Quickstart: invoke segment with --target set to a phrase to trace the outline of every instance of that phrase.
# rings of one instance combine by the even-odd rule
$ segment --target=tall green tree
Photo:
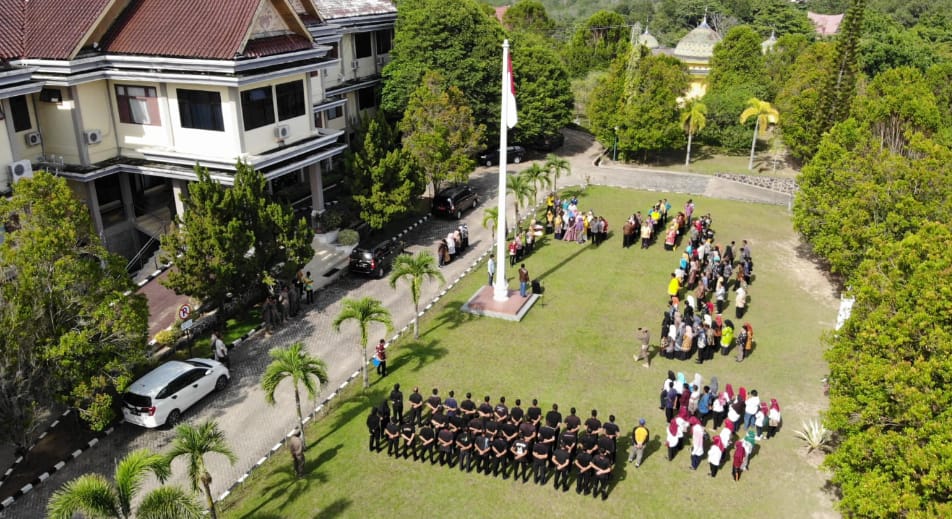
[[[574,77],[580,77],[590,70],[607,68],[614,59],[626,51],[630,34],[630,30],[624,17],[617,13],[602,10],[595,13],[583,23],[578,26],[571,38],[564,48],[564,59],[570,74]]]
[[[518,229],[521,220],[520,215],[520,208],[529,205],[535,194],[535,189],[532,183],[528,177],[521,173],[509,173],[506,178],[507,184],[507,193],[513,196],[514,216],[514,229]]]
[[[750,118],[754,118],[755,122],[751,147],[749,164],[748,169],[752,171],[757,139],[758,137],[765,137],[770,124],[776,124],[780,121],[779,113],[769,102],[754,98],[748,100],[747,107],[740,115],[739,119],[742,124],[746,123]]]
[[[148,310],[144,296],[130,293],[136,289],[125,270],[125,260],[107,251],[93,229],[88,209],[74,197],[65,180],[40,170],[34,177],[18,183],[12,198],[0,199],[0,223],[6,226],[5,240],[0,245],[0,274],[5,280],[0,283],[0,432],[2,440],[23,448],[30,442],[30,435],[36,425],[36,413],[58,402],[78,409],[80,416],[95,430],[101,430],[115,418],[113,398],[133,380],[135,367],[145,362]]]
[[[687,89],[689,79],[686,66],[676,58],[664,55],[649,55],[638,60],[631,74],[626,80],[626,95],[623,108],[616,113],[615,127],[617,127],[618,149],[624,156],[633,155],[641,155],[645,159],[648,153],[671,149],[681,145],[682,137],[680,122],[679,100]]]
[[[574,100],[568,72],[553,49],[552,42],[536,34],[523,32],[512,34],[512,45],[513,75],[517,93],[518,123],[511,133],[512,141],[528,143],[536,142],[555,134],[573,120]]]
[[[291,207],[275,202],[267,192],[264,176],[249,165],[239,162],[236,166],[233,186],[229,188],[212,179],[206,168],[196,166],[197,182],[189,183],[189,197],[184,201],[185,209],[184,215],[176,217],[176,229],[162,237],[163,250],[175,264],[164,284],[176,292],[210,302],[218,308],[223,308],[229,295],[238,296],[263,287],[265,278],[278,265],[284,265],[283,277],[292,275],[314,255],[311,246],[311,233],[305,218],[295,219]]]
[[[797,59],[804,54],[811,45],[812,40],[801,34],[785,34],[778,37],[772,47],[768,49],[764,56],[765,71],[768,79],[767,99],[777,99],[778,94],[781,90],[792,78],[794,65]]]
[[[406,111],[413,93],[423,81],[427,71],[437,71],[447,87],[455,87],[465,98],[465,104],[471,108],[475,120],[491,128],[498,127],[499,111],[501,52],[504,31],[498,22],[483,12],[475,0],[400,0],[390,63],[382,70],[383,84],[381,106],[391,118],[398,118]]]
[[[419,301],[423,282],[427,280],[436,280],[442,283],[446,281],[440,272],[435,258],[429,251],[423,250],[414,255],[402,254],[395,259],[389,279],[391,288],[396,289],[397,284],[400,280],[404,280],[409,284],[410,294],[414,307],[414,338],[419,340]]]
[[[302,442],[306,446],[303,414],[301,406],[300,385],[304,386],[311,400],[315,399],[319,393],[321,385],[328,383],[327,367],[323,360],[310,355],[304,349],[304,345],[300,342],[296,342],[285,348],[274,348],[268,352],[272,360],[263,374],[261,383],[265,393],[265,399],[268,404],[275,405],[274,393],[283,380],[291,381],[295,399],[295,405]]]
[[[434,195],[438,192],[442,184],[448,181],[463,182],[475,168],[477,162],[472,158],[481,147],[485,127],[477,123],[461,92],[455,86],[447,86],[439,72],[430,71],[424,76],[422,84],[414,91],[399,128],[404,133],[403,144],[404,150],[422,170],[427,182],[431,184]]]
[[[848,517],[947,517],[952,515],[952,481],[949,477],[952,440],[952,394],[942,388],[952,369],[952,291],[947,281],[952,270],[952,229],[947,216],[924,224],[897,242],[878,242],[852,278],[850,292],[855,299],[850,317],[837,333],[827,338],[831,346],[826,355],[830,368],[830,406],[824,422],[841,440],[824,462],[833,472],[832,480],[842,495],[836,506]]]
[[[844,16],[835,43],[832,66],[828,71],[821,90],[817,115],[821,122],[820,134],[829,130],[837,123],[849,117],[851,105],[856,92],[856,80],[859,56],[859,43],[863,29],[863,19],[866,8],[866,0],[853,0]]]
[[[495,243],[496,231],[497,223],[499,215],[498,206],[491,207],[484,208],[483,218],[481,224],[483,228],[490,229],[492,234],[492,242]]]
[[[749,20],[745,20],[765,39],[773,32],[778,36],[785,35],[802,35],[812,39],[815,34],[815,27],[807,16],[806,10],[799,8],[797,4],[784,0],[754,0],[750,2],[751,6]]]
[[[185,457],[188,465],[188,475],[193,491],[198,491],[200,486],[205,496],[207,510],[212,519],[217,519],[217,510],[211,492],[212,477],[205,461],[205,456],[209,454],[219,454],[227,458],[232,465],[236,462],[237,458],[228,445],[222,432],[215,421],[210,420],[195,426],[188,424],[181,424],[176,427],[176,435],[173,440],[171,449],[166,455],[169,463],[180,457]]]
[[[353,199],[360,208],[360,216],[372,229],[380,229],[394,218],[407,213],[425,189],[425,180],[410,156],[398,146],[396,131],[388,123],[381,110],[372,117],[364,121],[352,147],[345,155],[345,162],[348,173],[344,180],[350,191]]]
[[[163,482],[170,476],[169,464],[165,456],[154,454],[144,448],[130,453],[117,463],[112,483],[99,473],[85,474],[67,483],[51,496],[47,511],[49,519],[72,519],[77,513],[89,518],[130,519],[136,517],[142,519],[198,519],[203,517],[202,509],[193,495],[176,486],[163,486],[149,492],[143,496],[133,515],[133,504],[146,476],[150,472]]]
[[[538,196],[539,192],[552,185],[551,178],[548,170],[537,163],[533,163],[519,174],[525,176],[527,181],[531,184],[533,193],[532,202],[533,204],[538,202]]]
[[[697,100],[689,101],[681,113],[680,120],[683,129],[687,135],[687,146],[685,162],[685,166],[690,166],[691,147],[693,136],[704,129],[706,125],[706,119],[707,107],[701,102]]]
[[[547,38],[556,27],[556,23],[548,14],[544,5],[539,0],[519,0],[508,8],[503,16],[502,22],[509,31],[516,32],[531,32]]]
[[[553,183],[553,190],[558,194],[558,188],[557,183],[559,178],[565,174],[569,174],[571,171],[570,163],[565,159],[551,153],[546,156],[545,167],[550,173]]]
[[[393,327],[391,315],[379,300],[369,297],[358,299],[343,299],[341,312],[335,318],[332,323],[334,330],[339,333],[342,324],[349,321],[354,321],[360,333],[360,341],[357,347],[358,353],[362,354],[360,369],[363,376],[364,389],[369,388],[369,378],[367,370],[367,363],[369,359],[367,350],[368,338],[368,331],[371,324],[377,323],[386,327],[388,333]]]
[[[823,123],[817,114],[820,104],[821,93],[826,75],[831,67],[833,58],[833,44],[826,42],[817,42],[804,50],[796,59],[790,69],[789,77],[784,81],[776,99],[776,106],[784,116],[779,125],[785,145],[793,157],[802,162],[806,161],[814,155],[823,135]]]

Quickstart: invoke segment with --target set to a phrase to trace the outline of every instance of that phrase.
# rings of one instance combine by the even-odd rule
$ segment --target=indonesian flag
[[[507,70],[503,94],[503,99],[505,104],[506,122],[507,127],[511,129],[516,125],[518,120],[517,115],[517,108],[515,96],[516,92],[513,79],[511,55],[507,54]]]

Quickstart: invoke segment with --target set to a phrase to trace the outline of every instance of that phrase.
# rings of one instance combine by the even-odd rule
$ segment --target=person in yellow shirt
[[[679,293],[680,287],[680,283],[675,273],[671,273],[671,278],[668,285],[668,295],[671,297],[677,297]]]
[[[630,464],[634,460],[636,468],[639,467],[642,461],[645,448],[650,435],[644,418],[639,420],[639,424],[632,432],[632,438],[633,442],[630,454],[629,453],[628,461]]]

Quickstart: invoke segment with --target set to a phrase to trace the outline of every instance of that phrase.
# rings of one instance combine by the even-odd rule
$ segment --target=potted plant
[[[341,252],[349,255],[357,245],[359,242],[359,235],[358,231],[351,229],[344,229],[339,231],[337,239],[337,249]]]
[[[315,217],[315,226],[316,238],[318,242],[326,244],[332,244],[337,240],[338,234],[343,218],[340,212],[333,210],[327,210]]]

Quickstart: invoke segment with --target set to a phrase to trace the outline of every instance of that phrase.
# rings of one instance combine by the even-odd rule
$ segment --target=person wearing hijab
[[[745,408],[743,399],[738,397],[731,401],[727,410],[727,420],[733,423],[735,430],[742,422]]]
[[[726,320],[721,331],[720,343],[722,356],[728,355],[734,339],[734,330],[731,321]]]
[[[719,434],[723,447],[725,451],[731,446],[733,434],[735,429],[733,422],[729,421],[725,421],[724,426],[721,430]]]
[[[659,410],[663,410],[665,408],[668,392],[673,386],[675,379],[675,375],[673,371],[669,370],[667,374],[667,377],[663,383],[660,395],[660,401]]]
[[[708,460],[710,467],[710,472],[709,474],[712,478],[715,477],[720,467],[721,462],[725,449],[720,437],[716,436],[712,439],[712,444],[708,451]]]
[[[748,468],[749,459],[753,452],[756,441],[756,435],[753,430],[749,430],[743,440],[741,440],[739,449],[743,449],[745,453],[743,461],[742,470],[746,471]]]
[[[692,416],[690,419],[692,439],[691,462],[691,469],[696,470],[702,460],[704,453],[704,428],[700,423],[699,419]]]
[[[746,452],[741,446],[735,449],[733,457],[732,472],[733,479],[735,482],[740,480],[744,465],[746,456]]]
[[[678,413],[678,415],[675,419],[678,425],[681,438],[685,435],[690,427],[690,416],[686,408],[681,408]]]
[[[776,433],[782,419],[779,405],[776,399],[771,398],[767,419],[768,419],[767,426],[767,439],[772,438]]]
[[[677,451],[679,445],[681,434],[677,419],[675,418],[670,421],[666,434],[667,456],[668,462],[672,461]]]

